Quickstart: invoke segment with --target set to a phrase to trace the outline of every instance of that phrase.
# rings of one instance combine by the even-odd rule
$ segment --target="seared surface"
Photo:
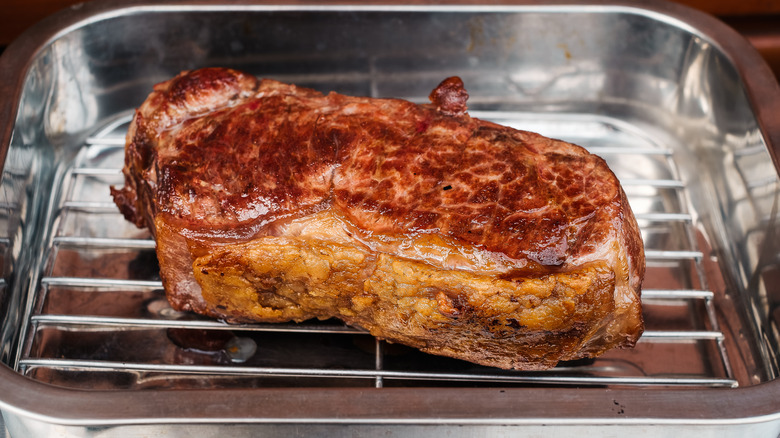
[[[535,369],[554,366],[557,361],[596,355],[612,347],[634,345],[642,330],[639,294],[644,268],[643,244],[623,191],[604,161],[577,146],[471,118],[465,112],[466,93],[457,77],[448,79],[431,94],[432,105],[416,105],[403,100],[350,97],[332,93],[327,95],[225,69],[206,69],[186,73],[159,85],[138,110],[128,134],[124,188],[112,193],[127,218],[155,233],[164,285],[173,306],[236,321],[278,321],[336,317],[370,330],[374,335],[436,353],[506,368]]]

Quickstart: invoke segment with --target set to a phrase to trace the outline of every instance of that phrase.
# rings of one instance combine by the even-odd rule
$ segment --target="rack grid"
[[[647,276],[642,294],[647,331],[633,350],[614,350],[597,359],[565,363],[551,370],[536,372],[504,371],[432,356],[372,338],[366,331],[333,320],[299,323],[230,325],[168,308],[158,275],[153,242],[148,233],[125,222],[109,197],[109,185],[120,185],[125,134],[131,115],[124,114],[104,125],[85,141],[76,158],[52,188],[53,207],[49,215],[49,235],[25,321],[26,330],[16,366],[19,372],[32,378],[67,387],[102,388],[294,386],[546,385],[667,387],[672,386],[737,387],[715,310],[715,293],[709,289],[702,265],[704,254],[697,246],[695,215],[690,213],[686,183],[679,178],[673,151],[635,127],[605,117],[559,114],[541,116],[527,113],[473,112],[474,116],[572,141],[605,158],[621,181],[638,220],[646,246]],[[204,347],[208,342],[224,345],[219,348]]]

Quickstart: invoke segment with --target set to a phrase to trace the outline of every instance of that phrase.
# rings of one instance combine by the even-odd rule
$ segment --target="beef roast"
[[[624,192],[603,160],[578,146],[470,117],[466,112],[466,92],[459,78],[448,78],[431,93],[431,104],[419,105],[407,101],[325,94],[228,69],[212,68],[183,73],[158,85],[136,112],[127,136],[123,189],[111,189],[116,203],[127,219],[150,230],[156,241],[162,280],[171,306],[234,322],[276,322],[335,317],[387,340],[415,347],[423,351],[508,369],[544,369],[561,361],[596,356],[613,347],[633,346],[643,331],[640,290],[645,267],[642,240]]]

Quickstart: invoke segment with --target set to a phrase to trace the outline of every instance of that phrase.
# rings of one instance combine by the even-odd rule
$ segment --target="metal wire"
[[[501,383],[544,385],[609,385],[733,387],[737,386],[724,348],[718,348],[726,375],[669,376],[662,373],[648,376],[625,375],[605,376],[592,374],[593,368],[561,367],[549,371],[516,373],[487,369],[470,372],[436,372],[417,370],[386,370],[386,350],[384,342],[376,340],[374,346],[374,369],[333,369],[313,367],[280,367],[221,365],[201,365],[182,363],[150,363],[128,360],[88,360],[65,357],[36,357],[28,347],[18,363],[19,371],[28,374],[41,369],[87,372],[137,372],[193,375],[286,377],[372,379],[374,387],[383,388],[387,380],[406,381]],[[73,214],[97,217],[116,213],[116,207],[108,200],[80,199],[74,192],[77,178],[108,179],[118,177],[120,170],[116,167],[96,167],[85,157],[95,155],[85,152],[68,172],[61,188],[64,192],[58,214],[54,215],[47,272],[41,279],[37,291],[39,304],[50,298],[51,288],[84,289],[92,292],[113,293],[128,291],[151,293],[163,289],[160,280],[144,280],[52,275],[51,268],[63,250],[95,251],[105,249],[115,249],[131,251],[152,251],[155,243],[146,236],[138,238],[117,238],[64,233],[61,225]],[[41,304],[38,311],[29,317],[26,344],[31,345],[38,333],[47,330],[83,332],[98,331],[161,329],[238,330],[249,333],[282,333],[369,336],[365,331],[343,325],[313,322],[302,324],[252,324],[230,325],[217,321],[202,319],[183,319],[176,315],[168,317],[123,317],[83,314],[60,314],[43,311]],[[714,293],[704,288],[650,289],[642,291],[645,302],[704,303],[708,329],[674,330],[646,330],[640,343],[673,343],[714,342],[722,346],[724,335],[719,330],[714,310]],[[88,151],[92,148],[111,149],[120,154],[124,142],[120,127],[130,119],[125,117],[86,140],[83,150]],[[700,265],[704,253],[695,249],[665,250],[648,249],[645,256],[651,263],[683,262]],[[692,236],[693,217],[688,211],[641,213],[636,215],[640,222],[678,222]],[[637,186],[685,192],[685,184],[677,178],[667,179],[625,179],[620,182],[625,186]],[[658,156],[674,165],[672,153],[665,149],[639,147],[628,150],[629,154]],[[616,147],[592,148],[600,154],[626,154],[627,149]]]

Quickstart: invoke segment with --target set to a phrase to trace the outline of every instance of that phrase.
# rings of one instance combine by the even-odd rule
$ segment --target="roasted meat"
[[[387,340],[415,347],[423,351],[508,369],[545,369],[563,361],[599,355],[610,348],[633,346],[643,331],[640,290],[645,267],[641,235],[620,184],[603,160],[578,146],[470,117],[466,112],[466,92],[459,78],[446,79],[430,94],[431,104],[419,105],[407,101],[325,94],[228,69],[212,68],[183,73],[157,86],[136,112],[127,136],[123,189],[111,188],[115,201],[127,219],[150,230],[156,241],[162,279],[171,306],[234,322],[274,322],[337,318]]]

